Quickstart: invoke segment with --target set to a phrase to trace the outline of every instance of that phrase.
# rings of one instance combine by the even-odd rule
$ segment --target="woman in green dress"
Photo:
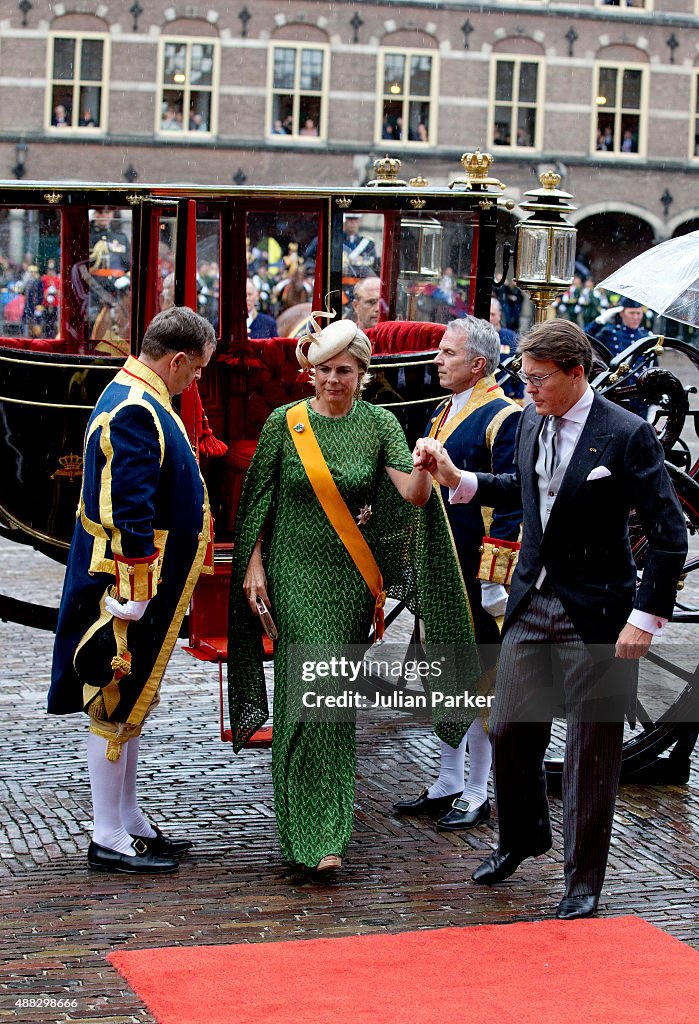
[[[339,869],[350,839],[353,821],[356,752],[354,721],[304,720],[301,695],[310,688],[293,666],[293,652],[301,645],[366,644],[372,622],[380,631],[385,595],[402,599],[425,620],[426,641],[462,645],[459,688],[465,691],[479,676],[468,606],[440,504],[419,450],[412,456],[394,414],[359,399],[372,354],[369,340],[356,324],[341,320],[320,331],[314,320],[312,335],[301,338],[296,352],[302,367],[311,370],[316,394],[310,400],[276,409],[265,423],[245,483],[236,525],[231,594],[229,689],[234,748],[238,750],[267,717],[258,598],[270,609],[279,633],[274,662],[274,717],[272,768],[277,826],[285,860],[320,871]],[[462,712],[437,715],[436,732],[456,747],[473,716]],[[345,533],[362,532],[353,554],[338,532],[338,520],[345,516]],[[316,461],[302,445],[316,449]],[[333,498],[322,493],[337,488]],[[376,572],[372,580],[367,558]]]

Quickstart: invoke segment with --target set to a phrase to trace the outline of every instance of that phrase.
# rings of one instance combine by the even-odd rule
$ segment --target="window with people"
[[[535,57],[520,58],[496,57],[492,67],[491,92],[490,145],[505,146],[515,148],[540,148],[541,112],[544,71],[543,62]]]
[[[311,46],[286,42],[272,47],[270,102],[268,116],[269,136],[290,136],[296,138],[319,138],[325,136],[324,117],[324,98],[327,91],[327,77],[328,59],[327,48],[323,46]]]
[[[217,40],[177,39],[166,39],[161,41],[159,95],[157,132],[164,135],[202,133],[210,134],[215,130],[218,64],[219,53]]]
[[[107,36],[79,33],[68,35],[55,33],[49,36],[49,66],[51,75],[47,97],[46,126],[52,129],[91,130],[105,128],[108,69],[108,56],[109,40]]]
[[[641,138],[644,126],[644,68],[616,65],[598,65],[596,76],[595,106],[597,110],[594,146],[595,151],[619,154],[638,154],[641,148]]]
[[[631,8],[640,9],[648,11],[653,9],[653,0],[596,0],[596,6],[610,8]]]
[[[699,157],[699,72],[696,72],[693,81],[693,115],[690,121],[690,153],[692,156]]]
[[[386,50],[380,52],[378,94],[380,103],[377,130],[377,141],[430,144],[436,143],[436,125],[437,55],[426,51]]]

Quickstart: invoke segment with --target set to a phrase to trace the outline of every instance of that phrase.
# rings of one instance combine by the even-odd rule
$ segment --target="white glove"
[[[496,583],[486,582],[481,582],[481,603],[484,610],[493,617],[497,618],[503,615],[505,611],[507,603],[508,595],[504,586]]]
[[[606,324],[611,322],[617,314],[621,312],[623,306],[615,306],[607,309],[595,319],[595,323]]]
[[[142,618],[149,603],[149,600],[141,601],[132,601],[130,600],[125,603],[121,603],[116,599],[108,595],[105,599],[105,608],[114,617],[122,620],[137,621]]]

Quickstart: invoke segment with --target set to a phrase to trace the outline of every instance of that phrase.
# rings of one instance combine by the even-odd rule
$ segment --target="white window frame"
[[[595,0],[595,6],[610,12],[620,11],[619,10],[648,12],[653,10],[653,0],[644,0],[643,5],[639,4],[633,0],[617,0],[617,3],[611,4],[602,0]]]
[[[77,132],[81,134],[102,135],[106,133],[108,121],[111,43],[110,36],[105,33],[85,32],[69,30],[63,31],[57,30],[49,33],[49,39],[47,49],[47,81],[44,124],[47,131],[60,134]],[[88,127],[73,123],[66,127],[52,126],[53,102],[53,93],[56,86],[68,87],[72,80],[73,95],[72,120],[80,119],[80,91],[83,86],[96,86],[101,89],[100,126]],[[102,77],[100,81],[80,78],[82,54],[82,43],[86,40],[97,40],[103,43],[102,56]],[[73,80],[54,78],[54,52],[55,42],[59,39],[69,39],[75,42],[75,58]]]
[[[691,97],[689,143],[689,158],[693,161],[699,161],[699,69],[694,68],[691,92]]]
[[[533,152],[543,149],[544,111],[546,66],[544,57],[536,55],[517,55],[499,51],[491,56],[488,112],[487,145],[496,155],[498,151]],[[520,104],[518,95],[519,87],[519,71],[522,63],[529,64],[533,63],[538,65],[536,99],[534,105],[536,113],[536,124],[535,135],[530,146],[522,146],[510,143],[506,144],[494,144],[495,111],[496,107],[509,106],[516,115],[521,106],[529,108],[533,105],[528,101]],[[514,64],[513,82],[514,86],[512,101],[496,100],[497,65],[500,61]],[[517,117],[515,115],[515,139]],[[511,126],[514,121],[511,116]]]
[[[159,139],[175,142],[180,139],[207,141],[218,134],[220,56],[221,50],[219,38],[211,36],[188,36],[164,35],[159,39],[157,61],[155,133]],[[196,45],[212,46],[213,51],[213,60],[211,85],[199,86],[192,86],[187,83],[166,83],[163,78],[165,49],[168,44],[187,45],[187,71],[190,72],[192,47]],[[177,90],[179,84],[183,85],[181,90],[184,94],[183,113],[189,109],[188,98],[191,92],[210,92],[210,113],[208,130],[204,131],[189,128],[189,122],[180,129],[173,131],[162,128],[163,97],[166,92]]]
[[[396,148],[431,148],[437,145],[438,131],[440,56],[438,49],[424,48],[405,49],[398,47],[385,46],[379,50],[378,61],[376,94],[377,98],[374,137],[375,144],[389,149]],[[409,111],[411,102],[427,102],[429,106],[429,125],[427,141],[405,139],[383,139],[384,101],[393,98],[384,92],[384,80],[385,58],[390,55],[398,55],[405,58],[405,66],[402,97],[404,125],[409,126]],[[431,57],[430,86],[429,96],[411,94],[409,88],[411,58],[425,56]]]
[[[296,143],[312,145],[327,139],[330,68],[330,44],[319,42],[303,42],[274,38],[270,43],[268,54],[267,99],[265,121],[265,135],[268,141],[282,143],[292,140]],[[301,63],[300,53],[307,50],[321,51],[323,55],[322,81],[320,90],[302,89],[300,85]],[[291,49],[296,51],[294,89],[274,88],[274,73],[275,57],[273,52],[277,49]],[[273,134],[274,100],[276,95],[293,96],[292,118],[297,131],[283,135]],[[316,97],[320,100],[320,113],[317,136],[301,135],[300,112],[300,95]]]
[[[618,159],[637,160],[646,156],[649,94],[649,65],[642,63],[624,62],[599,60],[595,62],[593,78],[593,92],[591,100],[592,115],[590,130],[590,154],[601,159]],[[640,71],[642,76],[640,106],[636,108],[624,108],[615,101],[614,112],[614,120],[619,129],[615,131],[615,136],[619,141],[619,148],[607,151],[597,149],[597,125],[600,106],[597,102],[599,91],[599,81],[601,69],[614,68],[617,72],[617,90],[621,90],[624,71]],[[625,153],[621,149],[621,118],[624,113],[639,114],[638,148],[636,152]]]

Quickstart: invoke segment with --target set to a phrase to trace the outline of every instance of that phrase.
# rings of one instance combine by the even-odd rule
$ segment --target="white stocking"
[[[121,816],[124,827],[132,836],[151,838],[157,835],[141,811],[138,803],[136,790],[137,784],[137,774],[140,743],[140,736],[133,737],[124,745],[122,756],[126,758],[125,776],[121,799]]]
[[[489,737],[484,728],[483,720],[477,717],[472,723],[467,732],[469,759],[469,773],[462,797],[469,802],[473,809],[486,801],[488,790],[488,782],[492,760],[492,749]]]
[[[466,734],[457,748],[453,748],[440,739],[440,773],[438,779],[429,787],[428,798],[435,799],[444,797],[454,794],[460,794],[464,785],[464,764],[468,733]]]
[[[107,760],[106,753],[108,742],[105,738],[89,732],[87,744],[87,756],[93,806],[93,841],[97,844],[122,854],[134,855],[131,837],[123,825],[121,817],[121,804],[126,768],[126,743],[122,749],[121,755],[117,761]]]

